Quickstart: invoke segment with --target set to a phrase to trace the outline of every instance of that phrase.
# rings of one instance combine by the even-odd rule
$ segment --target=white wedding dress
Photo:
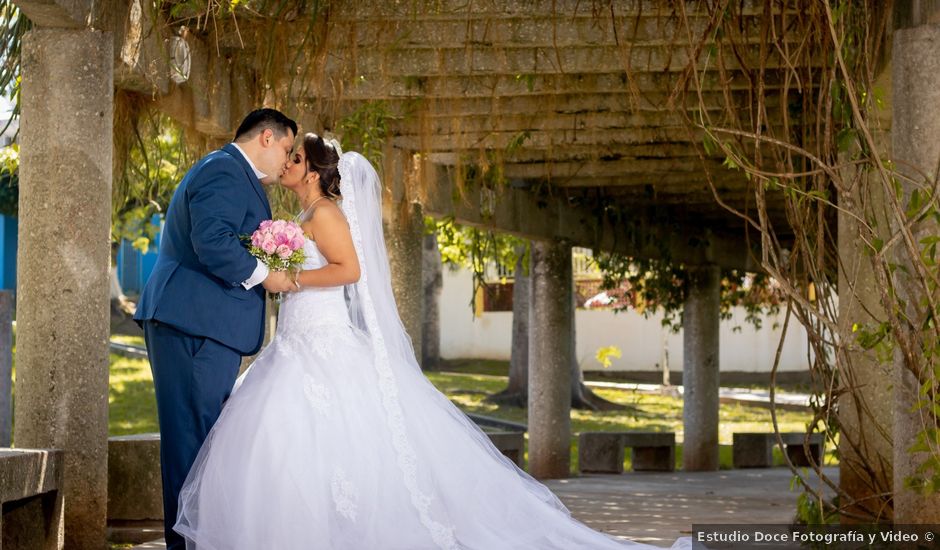
[[[370,337],[368,326],[377,333],[374,303],[352,297],[352,303],[365,302],[365,311],[347,304],[344,288],[309,288],[286,296],[281,304],[277,334],[239,381],[197,457],[181,493],[177,531],[186,538],[188,550],[438,550],[568,550],[648,548],[652,546],[616,539],[591,529],[571,517],[561,501],[492,446],[487,436],[427,380],[413,361],[405,363],[389,334]],[[326,265],[313,241],[305,241],[306,270]],[[354,213],[346,211],[361,260],[363,235]],[[689,539],[683,537],[674,547],[690,547]],[[374,279],[388,274],[380,269],[369,273]],[[359,282],[359,292],[367,291],[367,281]],[[343,189],[344,202],[355,190]]]

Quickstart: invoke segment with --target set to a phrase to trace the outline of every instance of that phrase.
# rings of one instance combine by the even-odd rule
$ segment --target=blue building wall
[[[123,240],[119,248],[117,260],[118,277],[123,289],[127,293],[138,293],[142,290],[154,267],[156,261],[160,238],[159,232],[150,246],[147,254],[141,254],[139,250],[134,249],[130,241]],[[2,261],[0,268],[0,289],[16,290],[16,263],[18,226],[16,218],[0,215],[0,257]],[[158,226],[162,224],[160,216],[154,216],[151,223]]]
[[[117,256],[117,262],[118,278],[125,293],[130,294],[139,294],[149,277],[155,265],[160,241],[160,233],[158,232],[151,243],[146,254],[142,254],[139,250],[135,249],[130,241],[122,240]],[[162,219],[156,215],[152,218],[151,223],[157,226],[162,226]]]
[[[0,289],[11,290],[15,290],[16,286],[16,266],[18,226],[16,218],[2,215],[0,215],[0,257],[2,257],[2,265],[0,265]]]

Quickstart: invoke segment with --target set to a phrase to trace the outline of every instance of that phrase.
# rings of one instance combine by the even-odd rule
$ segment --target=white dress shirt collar
[[[258,169],[240,146],[236,143],[232,141],[232,144],[242,155],[248,163],[255,175],[260,181],[267,177],[268,175]]]

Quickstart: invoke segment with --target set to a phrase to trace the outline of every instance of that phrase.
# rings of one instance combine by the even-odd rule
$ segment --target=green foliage
[[[222,16],[230,16],[239,5],[250,3],[243,0],[157,0],[157,9],[164,9],[168,7],[167,13],[171,19],[180,22],[196,19],[197,25],[206,26],[210,19]]]
[[[802,525],[812,525],[835,524],[839,524],[839,514],[832,511],[837,506],[838,496],[834,497],[834,502],[827,505],[821,505],[820,501],[806,492],[801,492],[797,498],[797,506],[795,522]],[[801,487],[799,476],[794,476],[791,482],[790,487],[791,491]]]
[[[196,154],[187,148],[182,129],[167,116],[157,113],[147,113],[135,122],[135,139],[131,145],[123,172],[118,176],[112,202],[112,239],[117,242],[124,238],[132,241],[135,247],[146,253],[159,228],[149,222],[153,215],[163,213],[184,174],[195,160]]]
[[[517,259],[517,247],[526,245],[527,241],[511,235],[457,224],[452,218],[437,220],[428,217],[425,221],[427,233],[437,232],[438,243],[443,263],[455,267],[465,267],[482,273],[488,263],[495,263],[497,267],[513,268]]]
[[[474,283],[470,303],[472,309],[477,290],[486,286],[486,267],[493,263],[499,271],[512,271],[521,252],[523,256],[524,268],[527,269],[528,249],[528,241],[508,234],[459,225],[451,219],[435,220],[429,217],[425,219],[426,233],[437,233],[438,246],[441,253],[443,264],[453,269],[460,267],[472,270]]]
[[[852,332],[856,334],[856,339],[860,346],[865,350],[873,350],[878,358],[880,362],[886,363],[893,360],[894,348],[894,341],[891,335],[891,327],[889,323],[885,322],[862,324],[855,323],[852,327]]]
[[[252,245],[250,236],[242,236],[241,240],[246,247],[250,254],[265,263],[270,270],[277,272],[298,269],[305,262],[305,254],[303,248],[295,250],[288,258],[282,258],[276,254],[268,254],[260,247]]]
[[[359,152],[364,156],[379,170],[382,165],[383,151],[389,130],[389,121],[394,118],[385,101],[370,101],[343,118],[338,122],[337,129],[342,137],[341,142],[344,150],[354,150]]]
[[[0,95],[13,97],[13,107],[11,121],[20,115],[20,63],[23,35],[32,28],[32,22],[23,14],[12,0],[0,0]],[[0,131],[7,130],[4,126]]]
[[[688,294],[689,274],[686,266],[665,260],[637,259],[615,253],[603,253],[595,255],[595,260],[603,274],[602,288],[615,300],[613,305],[616,312],[633,308],[647,317],[657,312],[663,312],[662,324],[677,333],[681,327],[682,311]],[[764,274],[746,273],[740,270],[722,269],[720,313],[723,320],[732,319],[732,307],[743,306],[746,313],[745,321],[757,329],[761,328],[763,315],[779,313],[781,296],[775,289],[771,278]]]
[[[17,217],[18,207],[18,171],[19,149],[17,143],[0,149],[0,215]]]

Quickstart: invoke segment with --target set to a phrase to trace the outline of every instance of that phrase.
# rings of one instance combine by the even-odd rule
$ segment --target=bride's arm
[[[334,287],[357,282],[360,276],[359,264],[348,225],[338,206],[331,204],[316,208],[316,213],[305,225],[304,229],[311,233],[320,252],[329,263],[321,268],[301,271],[296,280],[300,288],[307,287]]]

